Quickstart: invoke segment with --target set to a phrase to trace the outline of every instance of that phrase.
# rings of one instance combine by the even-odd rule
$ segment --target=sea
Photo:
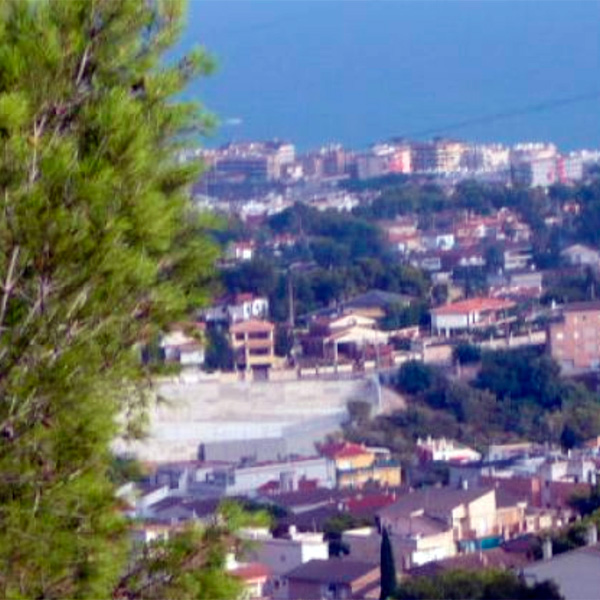
[[[218,67],[214,74],[191,84],[184,95],[199,101],[218,118],[220,125],[206,142],[209,146],[231,141],[276,138],[293,142],[301,151],[334,142],[357,149],[395,137],[422,139],[443,136],[479,142],[512,144],[523,141],[555,142],[564,151],[582,148],[600,148],[600,0],[189,0],[188,23],[175,54],[179,55],[195,46],[203,46],[213,55]]]

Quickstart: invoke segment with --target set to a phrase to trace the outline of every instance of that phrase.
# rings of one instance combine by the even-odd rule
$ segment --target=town
[[[514,572],[530,583],[552,579],[566,599],[594,596],[593,574],[599,560],[595,509],[599,507],[600,427],[597,391],[600,381],[600,301],[595,299],[600,269],[598,242],[600,151],[561,153],[551,144],[485,145],[436,138],[428,143],[392,140],[358,153],[333,145],[298,156],[292,144],[278,141],[238,143],[182,155],[181,161],[203,160],[207,169],[193,191],[197,205],[221,215],[226,225],[213,233],[223,248],[216,299],[141,348],[141,357],[155,377],[157,396],[166,400],[150,410],[148,436],[141,440],[116,439],[114,449],[124,464],[134,458],[144,469],[118,490],[141,542],[165,538],[188,522],[214,523],[224,500],[238,500],[248,511],[267,511],[271,525],[241,529],[240,538],[252,542],[249,550],[228,556],[227,569],[243,582],[248,598],[379,598],[382,532],[389,536],[400,581],[462,569],[476,571],[492,567]]]
[[[12,599],[215,600],[586,600],[598,597],[600,502],[600,127],[596,81],[599,23],[590,2],[221,2],[174,0],[5,0],[0,15],[0,598]]]

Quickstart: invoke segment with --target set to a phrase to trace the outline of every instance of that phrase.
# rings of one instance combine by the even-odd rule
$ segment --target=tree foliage
[[[451,571],[431,577],[416,577],[410,578],[400,584],[394,597],[399,600],[428,600],[434,598],[438,600],[485,600],[489,599],[500,600],[562,600],[563,597],[554,583],[550,581],[544,581],[529,585],[512,572],[489,569],[480,571]]]
[[[380,581],[380,600],[386,600],[394,596],[397,586],[396,569],[392,546],[387,529],[383,528],[380,555],[380,566],[381,576]]]
[[[211,221],[192,211],[186,190],[198,175],[198,165],[177,163],[174,153],[210,124],[198,105],[174,101],[191,78],[208,73],[213,65],[201,49],[166,67],[163,55],[175,41],[182,25],[182,5],[174,1],[95,0],[8,0],[1,5],[0,46],[0,595],[7,598],[110,597],[128,556],[126,524],[119,514],[110,477],[110,443],[117,430],[117,414],[125,414],[132,430],[147,395],[136,392],[144,375],[132,347],[207,296],[216,250],[205,232]]]
[[[556,364],[548,357],[535,350],[484,351],[481,369],[474,381],[466,382],[450,378],[441,370],[417,361],[407,361],[400,368],[391,383],[400,391],[411,396],[406,408],[390,414],[348,423],[345,434],[356,442],[388,446],[409,462],[414,452],[414,444],[418,437],[449,437],[482,449],[492,443],[504,443],[526,439],[530,441],[560,443],[567,448],[572,448],[600,434],[600,398],[597,391],[588,389],[581,384],[561,378]]]

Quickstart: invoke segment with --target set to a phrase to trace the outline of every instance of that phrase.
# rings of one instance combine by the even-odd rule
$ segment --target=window
[[[249,334],[249,336],[248,336],[250,340],[268,340],[270,337],[269,332],[254,332]]]
[[[252,356],[267,356],[270,354],[270,350],[267,348],[253,348],[255,349],[250,349],[249,354]]]

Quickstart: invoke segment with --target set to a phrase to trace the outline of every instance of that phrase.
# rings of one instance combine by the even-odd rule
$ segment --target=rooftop
[[[563,312],[585,312],[600,311],[600,301],[589,301],[587,302],[576,302],[567,304],[563,306]]]
[[[405,304],[413,299],[409,296],[375,289],[354,297],[343,303],[344,308],[371,308],[375,307],[380,308],[384,308],[392,304]]]
[[[250,320],[241,322],[234,325],[230,328],[230,332],[234,334],[239,333],[269,332],[273,331],[274,325],[268,321],[252,319]]]
[[[416,512],[422,510],[426,513],[428,509],[434,511],[450,511],[463,504],[467,504],[493,491],[490,487],[464,490],[462,489],[440,488],[428,488],[412,492],[400,497],[395,503],[384,508],[379,512],[380,516],[393,518],[398,517],[410,517]]]
[[[308,581],[324,583],[344,583],[349,584],[361,578],[370,573],[375,569],[379,570],[378,566],[373,564],[360,561],[331,558],[327,560],[313,559],[301,565],[286,574],[286,577]]]
[[[243,580],[247,582],[268,579],[272,574],[271,570],[266,564],[254,562],[238,566],[238,567],[230,571],[229,574],[235,577]]]
[[[325,444],[320,447],[320,453],[325,456],[331,459],[352,458],[352,457],[361,456],[369,452],[367,451],[364,446],[350,442],[343,441],[341,442],[332,442],[328,444]]]
[[[509,552],[501,548],[496,548],[481,552],[475,552],[456,556],[438,561],[433,561],[417,567],[410,569],[410,575],[431,577],[442,574],[447,571],[456,569],[472,571],[478,571],[485,568],[502,569],[517,569],[523,567],[529,562],[526,553]]]
[[[495,298],[481,298],[472,298],[449,304],[433,309],[432,312],[437,315],[452,314],[462,314],[476,312],[496,311],[514,307],[515,303],[511,301]]]

